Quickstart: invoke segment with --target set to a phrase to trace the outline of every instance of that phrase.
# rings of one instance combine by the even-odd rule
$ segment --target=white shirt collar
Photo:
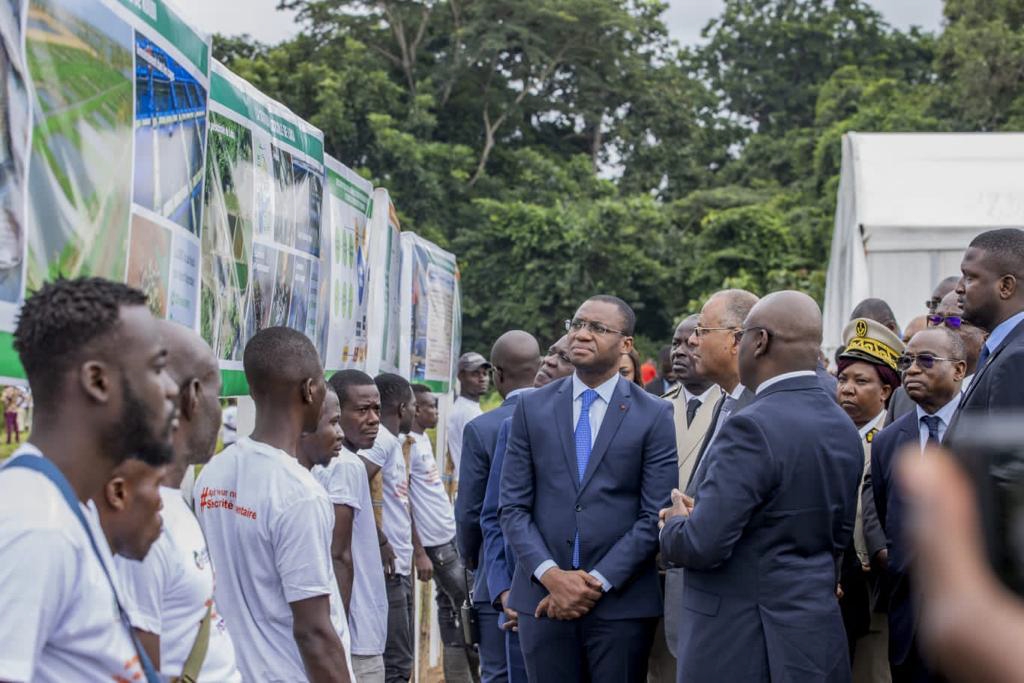
[[[716,385],[712,384],[700,395],[691,394],[683,385],[681,389],[685,403],[689,403],[690,400],[694,398],[698,398],[702,405],[708,401],[713,391],[719,389]]]
[[[594,389],[606,404],[610,404],[611,398],[620,377],[621,376],[617,373]],[[573,400],[578,399],[584,391],[591,388],[581,381],[576,373],[572,374],[573,394]]]
[[[1021,311],[999,324],[991,332],[985,343],[990,354],[996,351],[1010,333],[1022,322],[1024,322],[1024,311]]]
[[[885,418],[887,413],[884,409],[882,412],[858,430],[861,438],[864,439],[866,436],[872,429],[879,428],[881,423]]]
[[[516,389],[508,393],[504,398],[505,402],[506,401],[516,396],[533,390],[533,387],[521,387],[523,388]]]
[[[744,385],[742,383],[738,383],[734,388],[732,392],[726,392],[724,388],[719,385],[714,386],[718,386],[720,391],[722,392],[723,398],[726,396],[731,396],[734,400],[738,400],[742,394],[745,389]]]
[[[813,371],[793,371],[774,376],[764,381],[757,388],[754,393],[758,395],[771,386],[783,381],[799,377],[814,376],[817,374]]]
[[[940,417],[944,425],[948,427],[961,399],[961,394],[958,392],[953,399],[933,414]],[[918,423],[920,423],[921,418],[929,415],[919,404],[916,408]]]
[[[961,393],[966,392],[970,386],[970,385],[973,380],[975,373],[967,374],[962,381],[961,386]]]

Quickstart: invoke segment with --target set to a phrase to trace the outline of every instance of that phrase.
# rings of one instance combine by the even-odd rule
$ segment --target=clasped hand
[[[694,506],[694,499],[684,494],[677,489],[673,489],[671,494],[672,506],[659,511],[659,529],[664,528],[665,524],[671,519],[678,516],[689,517],[692,513]]]
[[[538,605],[535,614],[535,618],[546,617],[557,620],[568,620],[577,619],[588,613],[596,604],[603,594],[602,585],[598,579],[588,573],[581,570],[567,571],[551,567],[541,578],[541,582],[550,593]]]

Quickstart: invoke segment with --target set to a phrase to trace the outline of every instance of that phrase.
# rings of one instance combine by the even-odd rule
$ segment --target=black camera
[[[964,414],[959,417],[950,446],[973,480],[989,561],[994,571],[1008,588],[1024,597],[1024,414],[1017,413]]]

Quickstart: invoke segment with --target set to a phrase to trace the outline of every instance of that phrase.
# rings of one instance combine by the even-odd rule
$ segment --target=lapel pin
[[[627,407],[625,403],[620,403],[620,410],[622,411],[626,411],[627,409]]]

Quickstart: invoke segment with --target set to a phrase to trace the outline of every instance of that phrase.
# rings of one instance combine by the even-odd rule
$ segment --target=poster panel
[[[455,365],[461,340],[461,306],[459,288],[459,273],[455,256],[413,233],[404,231],[401,235],[402,251],[402,371],[412,381],[426,384],[437,392],[446,393],[452,385]]]
[[[0,376],[19,377],[23,374],[10,348],[10,334],[25,293],[58,276],[96,275],[136,285],[150,294],[154,313],[190,326],[196,325],[199,294],[199,226],[201,222],[210,49],[209,37],[187,24],[162,0],[13,0],[0,6],[0,55],[4,106],[0,114]]]
[[[396,210],[387,191],[378,187],[374,192],[370,228],[370,252],[373,256],[373,265],[370,270],[370,288],[367,317],[370,343],[367,354],[366,372],[372,375],[382,372],[399,372],[399,342],[401,256],[400,235],[400,226]]]
[[[210,78],[210,128],[202,239],[202,298],[199,320],[199,331],[215,350],[225,373],[225,393],[240,393],[246,391],[240,358],[246,343],[260,329],[283,324],[303,332],[314,341],[323,359],[326,351],[326,308],[322,301],[323,240],[329,233],[322,233],[325,173],[322,132],[294,115],[290,110],[268,97],[215,61]]]
[[[323,263],[328,271],[320,284],[325,310],[331,324],[321,326],[327,333],[325,368],[331,370],[365,367],[368,349],[368,333],[367,322],[370,274],[372,258],[370,251],[370,220],[373,191],[372,184],[347,167],[331,157],[326,156],[326,183],[324,221],[325,245]]]

